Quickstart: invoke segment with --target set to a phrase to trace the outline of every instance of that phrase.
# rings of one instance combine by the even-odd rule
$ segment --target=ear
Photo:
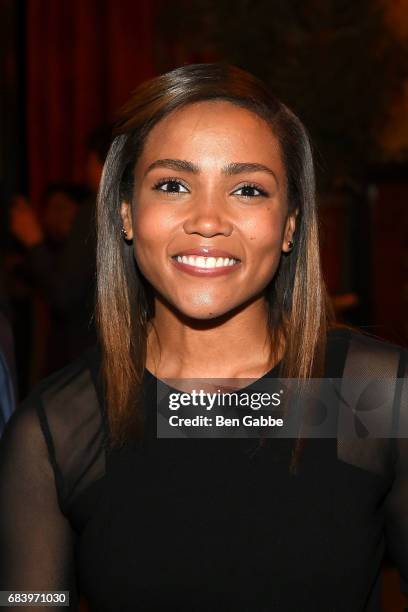
[[[125,231],[126,231],[126,235],[128,240],[132,240],[133,238],[132,216],[131,213],[131,205],[127,202],[122,202],[120,212],[122,220],[122,224]]]
[[[282,244],[282,251],[288,253],[293,249],[287,244],[291,241],[293,241],[293,236],[295,231],[296,225],[296,219],[299,212],[298,207],[288,215],[285,226],[283,243]]]

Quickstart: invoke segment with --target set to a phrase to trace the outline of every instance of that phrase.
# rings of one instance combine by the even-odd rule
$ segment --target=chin
[[[204,322],[218,319],[222,317],[226,318],[234,313],[239,306],[236,302],[232,303],[227,299],[221,300],[214,296],[207,293],[199,292],[195,292],[188,294],[180,292],[175,294],[169,291],[155,294],[160,296],[160,300],[162,304],[171,310],[179,317],[182,318]]]
[[[236,308],[234,305],[228,306],[215,305],[199,303],[201,304],[186,304],[185,302],[182,304],[175,304],[176,309],[183,317],[194,320],[201,321],[212,321],[221,318],[228,318],[229,313],[232,315]]]
[[[215,319],[227,313],[226,311],[213,308],[191,308],[178,308],[179,312],[185,317],[191,319],[201,320],[202,321]]]

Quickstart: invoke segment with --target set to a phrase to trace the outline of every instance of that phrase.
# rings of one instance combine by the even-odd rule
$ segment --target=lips
[[[203,278],[203,277],[210,278],[228,275],[240,268],[242,264],[240,260],[228,252],[218,249],[206,248],[200,248],[184,250],[170,258],[173,265],[179,270],[190,275]]]

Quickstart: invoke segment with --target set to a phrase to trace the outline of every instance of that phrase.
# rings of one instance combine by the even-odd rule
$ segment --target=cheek
[[[247,222],[245,230],[247,237],[249,251],[249,255],[255,258],[262,256],[268,256],[272,258],[281,252],[282,239],[284,228],[284,220],[281,214],[273,212],[267,209],[266,214],[252,219]]]
[[[152,261],[153,254],[156,260],[161,259],[161,255],[165,254],[167,246],[171,237],[174,233],[174,215],[170,209],[164,211],[162,207],[150,202],[151,206],[147,205],[136,206],[133,226],[134,236],[134,251],[137,262],[141,264],[146,260]]]
[[[253,283],[258,289],[267,286],[274,276],[281,260],[282,248],[282,243],[284,228],[284,216],[277,211],[265,210],[266,215],[261,215],[247,226],[246,239],[246,246],[248,269]]]

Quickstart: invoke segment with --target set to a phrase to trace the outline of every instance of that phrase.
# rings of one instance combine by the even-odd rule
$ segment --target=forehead
[[[254,162],[266,165],[273,164],[276,171],[284,173],[280,144],[271,127],[267,122],[255,113],[227,101],[216,100],[195,103],[173,111],[154,126],[147,136],[139,162],[140,164],[149,163],[160,158],[177,158],[195,162],[199,165],[207,163],[222,165],[226,162]]]

